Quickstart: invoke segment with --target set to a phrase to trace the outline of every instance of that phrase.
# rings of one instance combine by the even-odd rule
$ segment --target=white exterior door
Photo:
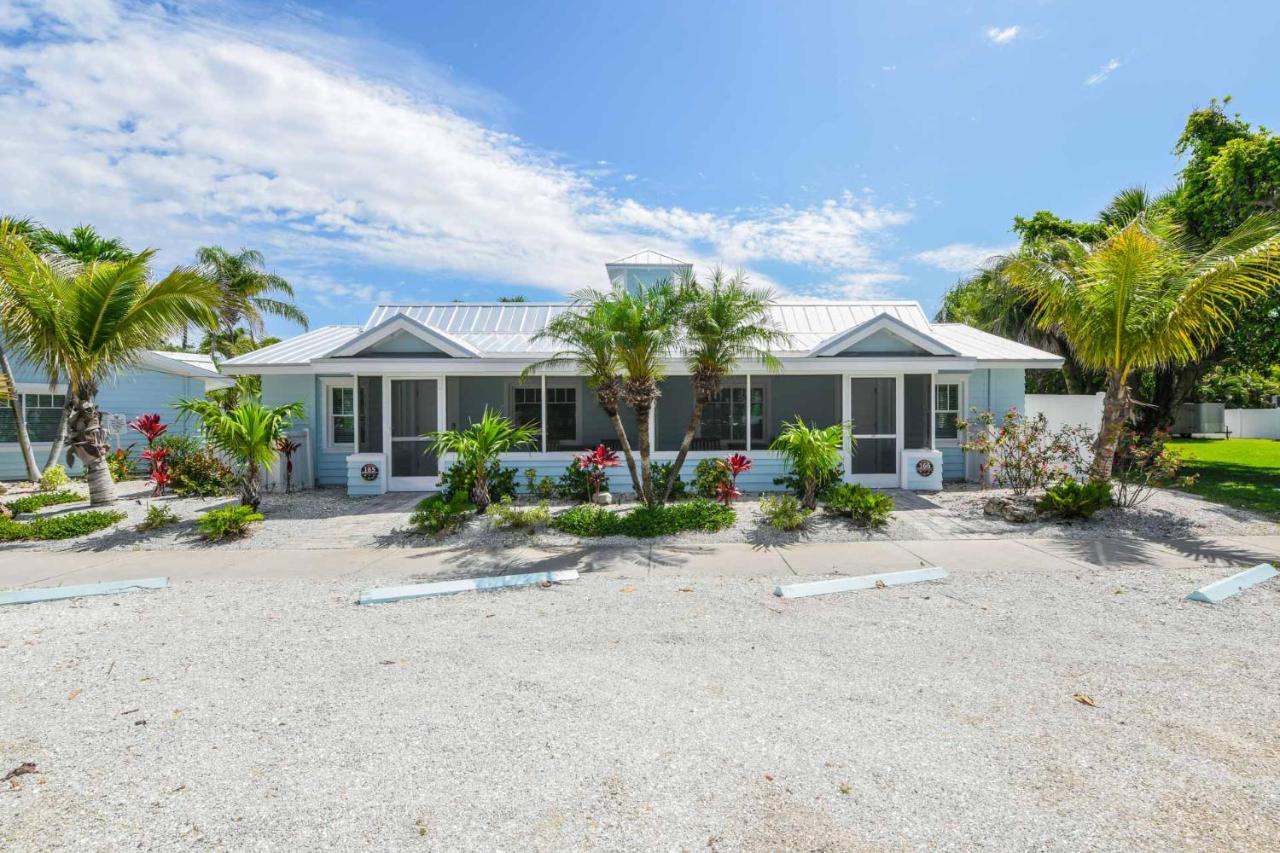
[[[439,461],[434,453],[429,452],[429,444],[422,435],[438,430],[441,419],[439,411],[443,404],[442,383],[438,378],[397,378],[385,377],[383,393],[384,407],[384,440],[390,467],[388,487],[392,491],[429,491],[437,488],[439,479]]]
[[[852,450],[849,468],[851,481],[877,487],[896,487],[899,483],[899,468],[902,451],[901,425],[903,420],[901,388],[902,376],[852,376],[847,381],[848,416],[852,423],[852,435],[856,443]]]

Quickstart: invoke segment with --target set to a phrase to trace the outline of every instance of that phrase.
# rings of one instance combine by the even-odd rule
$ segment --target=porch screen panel
[[[438,429],[437,412],[437,380],[391,380],[391,477],[430,477],[439,474],[438,459],[434,453],[428,453],[429,443],[420,436]]]
[[[783,429],[783,423],[803,419],[806,425],[826,427],[841,423],[840,377],[833,375],[752,375],[753,389],[759,384],[765,391],[765,414],[763,438],[759,443],[753,436],[753,448],[767,448]]]
[[[373,377],[361,376],[359,380],[358,399],[359,437],[359,453],[378,453],[383,451],[382,390],[382,377],[378,376]]]
[[[852,474],[894,474],[897,470],[896,380],[892,378],[870,377],[856,377],[850,383],[852,430],[856,442],[851,461]]]
[[[932,390],[932,377],[927,374],[914,374],[904,376],[904,448],[911,449],[929,448],[930,442]]]
[[[518,381],[518,377],[448,377],[447,385],[446,417],[448,428],[462,430],[471,424],[479,422],[487,408],[507,417],[514,417],[508,398],[508,388]]]
[[[588,387],[584,387],[584,396],[581,407],[581,446],[585,448],[593,448],[602,443],[609,448],[618,449],[620,445],[612,421],[597,403],[594,391]],[[633,448],[638,448],[638,434],[635,415],[625,403],[619,405],[620,416],[629,442]],[[572,449],[561,444],[560,450]]]

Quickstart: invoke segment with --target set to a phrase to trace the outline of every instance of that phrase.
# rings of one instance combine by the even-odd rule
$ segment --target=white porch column
[[[747,373],[745,377],[746,410],[745,441],[745,451],[749,453],[752,449],[752,427],[753,423],[752,400],[751,374]]]
[[[540,373],[540,424],[541,452],[546,453],[548,448],[547,445],[547,416],[548,406],[546,373]]]
[[[852,405],[850,397],[851,375],[846,373],[841,375],[841,388],[840,392],[841,404],[842,442],[842,466],[846,481],[852,476],[851,467],[852,443],[850,423],[852,416]]]
[[[360,453],[359,393],[359,378],[358,374],[353,374],[353,453]]]

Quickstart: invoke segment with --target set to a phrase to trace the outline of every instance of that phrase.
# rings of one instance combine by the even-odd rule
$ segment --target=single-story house
[[[203,397],[207,391],[232,386],[233,380],[220,374],[208,354],[148,350],[135,368],[123,371],[101,388],[97,397],[98,406],[107,417],[108,435],[115,447],[139,444],[132,454],[136,457],[145,441],[140,434],[118,427],[142,414],[160,413],[170,432],[191,432],[195,427],[192,423],[176,424],[177,414],[173,407],[178,398]],[[50,386],[46,378],[27,363],[17,359],[12,363],[17,389],[37,464],[43,467],[54,440],[66,392],[65,384]],[[27,473],[18,445],[15,421],[9,402],[0,403],[0,480],[26,479]]]
[[[518,422],[539,422],[539,447],[507,455],[504,464],[556,478],[582,449],[617,444],[614,428],[573,366],[542,370],[522,382],[520,372],[559,349],[554,341],[533,339],[551,318],[572,308],[564,303],[447,303],[377,306],[363,325],[328,325],[225,362],[224,373],[261,375],[265,403],[304,402],[311,478],[318,485],[346,486],[351,495],[436,489],[442,469],[422,435],[441,428],[463,428],[490,407]],[[772,373],[759,364],[744,364],[705,411],[688,463],[741,450],[754,465],[738,482],[746,490],[775,490],[773,479],[785,473],[783,461],[767,448],[787,422],[799,418],[822,425],[852,421],[856,446],[847,446],[843,462],[846,480],[881,487],[940,489],[942,479],[973,477],[978,472],[960,448],[955,422],[970,406],[1001,412],[1024,403],[1024,371],[1061,365],[1058,356],[960,324],[931,323],[918,302],[898,300],[780,302],[773,309],[774,319],[792,338],[786,349],[776,352],[783,368]],[[673,460],[683,437],[693,401],[685,363],[673,352],[650,430],[655,461]],[[648,283],[688,272],[690,265],[655,252],[644,252],[605,265],[609,282]],[[611,469],[613,490],[631,491],[626,466]],[[632,446],[638,445],[634,417],[624,408]]]

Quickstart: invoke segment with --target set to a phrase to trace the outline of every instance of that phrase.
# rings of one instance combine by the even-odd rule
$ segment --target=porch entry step
[[[16,590],[0,593],[0,605],[21,604],[69,599],[82,597],[123,593],[134,590],[167,588],[168,582],[166,576],[150,578],[42,588]]]
[[[1186,596],[1187,600],[1215,604],[1263,581],[1276,577],[1280,572],[1270,564],[1263,563],[1256,566],[1200,588]]]
[[[367,605],[393,602],[472,591],[485,591],[513,587],[578,579],[579,575],[577,569],[568,569],[532,573],[474,578],[368,589],[360,592],[358,604]]]
[[[944,569],[936,567],[853,577],[845,577],[827,580],[777,586],[774,591],[775,596],[786,598],[795,598],[892,586],[925,581],[937,580],[946,577],[947,573]]]

